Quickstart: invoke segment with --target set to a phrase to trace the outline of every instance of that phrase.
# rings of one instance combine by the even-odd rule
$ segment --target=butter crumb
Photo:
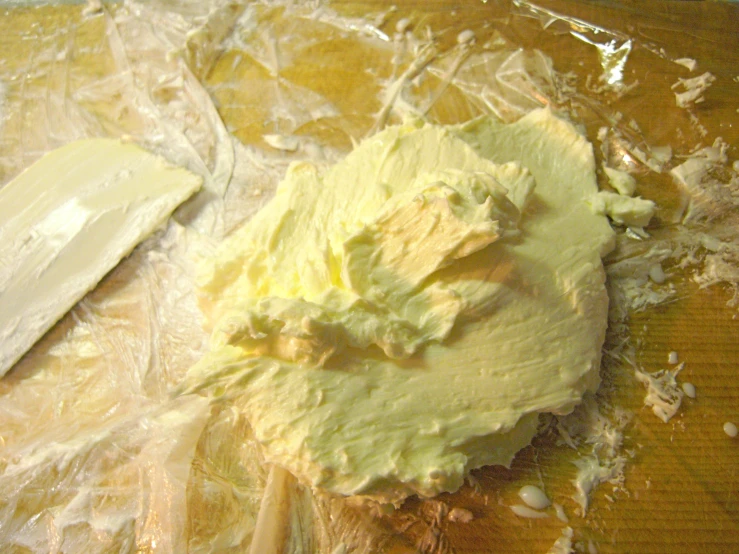
[[[601,191],[590,198],[590,204],[592,209],[595,214],[607,216],[616,223],[633,227],[645,227],[651,219],[655,210],[655,203],[650,200],[643,199],[639,197],[633,198],[607,191]]]
[[[603,167],[604,171],[609,180],[609,184],[620,194],[624,196],[632,196],[636,189],[636,181],[631,175],[626,172],[607,167]]]
[[[697,66],[697,62],[695,59],[684,57],[686,58],[681,58],[673,60],[677,64],[687,68],[691,72],[695,70]]]
[[[666,276],[662,267],[658,262],[650,267],[648,274],[650,279],[657,284],[662,284],[666,281]]]
[[[565,527],[562,531],[562,535],[558,538],[551,548],[547,552],[547,554],[570,554],[574,551],[572,543],[573,533],[573,529],[570,527]]]
[[[671,87],[673,91],[679,88],[686,89],[681,92],[675,92],[676,101],[677,107],[685,108],[693,104],[704,101],[703,92],[709,88],[716,79],[714,75],[709,72],[707,72],[699,76],[687,79],[680,79]]]
[[[677,385],[675,378],[685,365],[682,362],[674,371],[663,370],[650,374],[639,370],[635,370],[635,376],[639,381],[647,386],[647,394],[644,401],[645,406],[651,407],[653,412],[666,424],[677,412],[680,406],[684,393]]]
[[[471,522],[474,518],[473,513],[469,510],[463,508],[455,507],[450,510],[447,517],[448,517],[449,521],[457,523],[463,523],[465,524]]]
[[[293,152],[297,151],[300,143],[298,138],[293,136],[288,136],[276,134],[263,135],[264,141],[270,146],[276,149],[289,152]]]

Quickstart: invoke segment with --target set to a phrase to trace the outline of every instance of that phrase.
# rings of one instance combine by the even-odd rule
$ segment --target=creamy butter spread
[[[613,233],[606,218],[592,211],[587,201],[597,193],[592,146],[567,123],[541,109],[508,126],[486,117],[455,128],[411,123],[390,127],[365,141],[339,163],[322,174],[312,163],[292,164],[271,203],[224,243],[216,256],[205,264],[200,281],[202,307],[213,330],[210,354],[189,372],[189,391],[207,387],[236,394],[268,461],[286,468],[304,483],[345,495],[361,495],[396,504],[412,493],[427,496],[457,489],[470,469],[492,464],[508,465],[517,451],[531,442],[541,412],[567,413],[599,384],[600,350],[605,337],[608,301],[601,258],[613,247]]]

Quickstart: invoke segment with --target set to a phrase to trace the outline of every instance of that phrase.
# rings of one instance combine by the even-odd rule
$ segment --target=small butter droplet
[[[467,30],[461,31],[457,37],[457,41],[459,44],[463,44],[471,42],[475,39],[475,34],[472,30]]]
[[[657,284],[661,284],[665,282],[666,276],[660,264],[654,264],[649,270],[649,276],[652,281]]]
[[[452,508],[447,517],[451,522],[467,523],[471,522],[474,518],[474,514],[470,511],[463,508],[456,507]]]
[[[551,502],[544,492],[536,486],[528,485],[521,488],[519,492],[519,496],[529,507],[540,510],[546,508],[551,505]]]
[[[300,143],[299,138],[292,136],[288,136],[276,134],[263,135],[264,141],[270,146],[278,150],[293,152],[299,149]]]
[[[692,383],[686,382],[682,384],[682,388],[684,392],[688,397],[692,398],[696,398],[696,388]]]
[[[739,430],[735,424],[731,422],[726,422],[723,426],[724,431],[729,437],[734,438],[739,434]]]

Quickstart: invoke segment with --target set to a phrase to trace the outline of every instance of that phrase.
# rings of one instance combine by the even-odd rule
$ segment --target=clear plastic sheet
[[[675,104],[671,83],[650,84],[646,70],[630,71],[630,56],[652,56],[650,63],[675,64],[658,44],[578,20],[524,1],[476,6],[468,17],[445,8],[400,9],[387,5],[162,0],[113,4],[83,14],[82,6],[23,8],[0,64],[0,179],[3,184],[45,152],[75,139],[96,136],[126,137],[206,177],[205,191],[178,210],[169,225],[144,243],[64,318],[0,384],[0,547],[19,552],[246,552],[251,543],[269,474],[234,395],[213,403],[199,396],[174,395],[187,370],[209,346],[197,301],[195,278],[198,259],[268,200],[289,162],[306,158],[323,165],[340,158],[355,142],[385,124],[410,116],[452,124],[488,113],[510,122],[536,107],[549,105],[577,123],[595,144],[598,161],[636,176],[642,193],[661,201],[659,186],[672,192],[660,205],[659,222],[649,234],[620,228],[618,249],[608,261],[613,310],[605,373],[635,364],[627,316],[682,295],[690,278],[703,287],[723,283],[737,290],[739,254],[736,231],[737,176],[719,142],[705,130],[692,104],[662,132],[643,132],[631,99],[643,87],[662,87],[653,95]],[[285,552],[374,552],[405,545],[426,552],[452,552],[452,540],[439,531],[447,525],[444,501],[416,501],[390,518],[287,482]],[[546,423],[563,434],[620,433],[622,426],[597,419],[581,428],[569,421]],[[570,439],[583,456],[604,456],[597,443]],[[654,265],[664,264],[678,284],[649,280]],[[669,172],[692,158],[706,161],[678,171],[684,182],[676,185]],[[566,44],[571,58],[559,60],[555,54],[559,44]],[[608,453],[620,461],[625,449],[619,441]]]

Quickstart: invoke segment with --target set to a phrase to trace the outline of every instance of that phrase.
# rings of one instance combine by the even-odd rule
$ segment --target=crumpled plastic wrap
[[[14,55],[0,56],[0,182],[6,182],[45,152],[75,139],[99,136],[126,137],[206,177],[205,190],[177,211],[168,226],[145,242],[62,320],[0,383],[0,545],[5,552],[246,552],[254,533],[268,475],[235,394],[216,401],[174,394],[187,371],[209,346],[197,302],[195,279],[198,259],[211,253],[218,241],[265,204],[291,160],[310,159],[320,165],[339,159],[357,141],[385,124],[412,116],[450,124],[488,113],[512,122],[535,107],[550,105],[579,124],[596,145],[599,162],[662,182],[702,140],[700,120],[676,121],[677,140],[648,136],[617,102],[641,85],[629,68],[629,56],[636,51],[666,65],[674,62],[656,46],[522,1],[477,6],[474,17],[429,7],[421,12],[369,5],[335,5],[319,3],[158,0],[153,2],[129,1],[83,12],[81,5],[22,9],[9,39]],[[619,247],[608,263],[613,302],[612,364],[628,357],[624,347],[626,314],[673,298],[677,290],[649,280],[650,268],[679,256],[680,263],[695,269],[698,284],[736,283],[739,246],[729,216],[738,202],[737,175],[720,151],[700,153],[710,166],[683,187],[682,201],[662,210],[661,220],[688,225],[644,235],[637,230],[620,229]],[[393,544],[394,537],[420,524],[421,531],[410,532],[419,550],[444,552],[452,547],[438,533],[440,515],[427,516],[430,504],[391,520],[290,482],[285,543],[288,552],[376,552]],[[561,42],[579,55],[572,60],[552,57]],[[701,236],[690,231],[691,220],[701,225]],[[690,206],[697,203],[706,209],[691,216]],[[665,86],[666,102],[674,94]]]

